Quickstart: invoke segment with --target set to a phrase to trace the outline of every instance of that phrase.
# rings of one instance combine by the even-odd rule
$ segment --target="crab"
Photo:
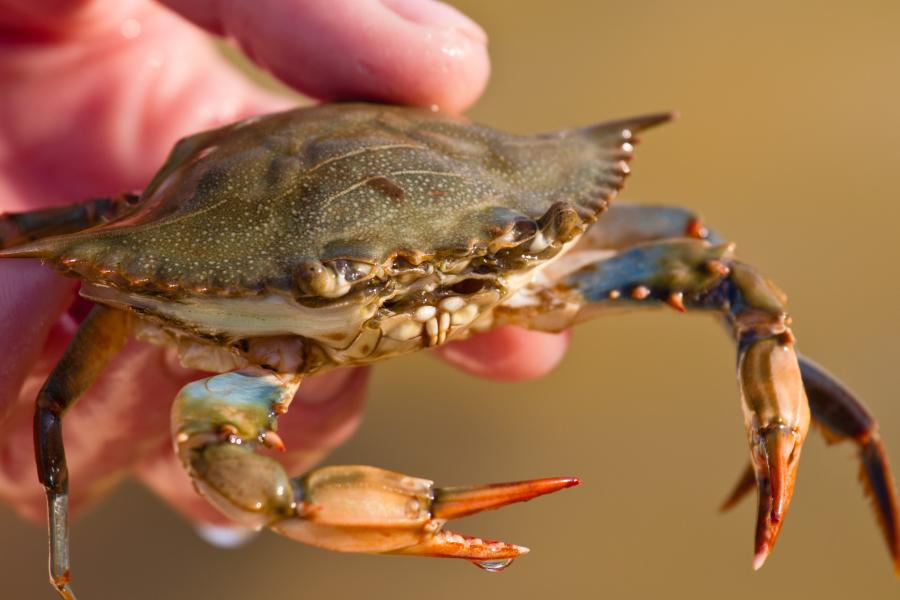
[[[676,207],[610,203],[628,174],[637,133],[672,118],[667,112],[532,136],[513,135],[425,109],[356,103],[323,105],[252,118],[182,139],[143,193],[88,200],[68,207],[5,215],[0,221],[1,258],[35,258],[81,281],[81,295],[96,304],[38,394],[34,424],[37,470],[48,499],[51,582],[62,598],[74,599],[69,564],[67,498],[68,480],[62,434],[62,418],[130,336],[176,349],[183,364],[216,374],[185,386],[174,400],[171,424],[174,448],[199,493],[231,520],[252,529],[268,528],[299,541],[331,550],[463,558],[489,570],[500,570],[528,550],[518,545],[457,534],[444,528],[448,520],[571,487],[579,481],[571,476],[467,487],[435,487],[432,481],[367,466],[327,466],[293,478],[259,448],[284,449],[276,425],[304,378],[335,368],[362,365],[442,344],[506,324],[555,333],[610,310],[659,306],[716,312],[726,324],[737,344],[737,375],[751,462],[726,503],[728,507],[756,487],[759,496],[753,565],[759,569],[774,545],[791,499],[801,448],[813,420],[831,441],[850,440],[858,445],[862,478],[896,568],[900,573],[900,531],[895,488],[875,421],[853,393],[822,368],[797,353],[782,292],[688,210]]]

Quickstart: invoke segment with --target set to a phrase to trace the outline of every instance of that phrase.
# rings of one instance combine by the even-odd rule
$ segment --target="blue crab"
[[[5,215],[0,223],[4,257],[37,258],[82,282],[81,295],[97,303],[37,396],[34,426],[37,470],[49,500],[50,580],[63,598],[74,598],[69,567],[66,467],[62,433],[63,416],[130,336],[177,348],[183,364],[217,373],[181,389],[172,409],[172,435],[176,451],[199,493],[233,521],[255,529],[266,527],[302,542],[334,550],[464,558],[496,571],[527,551],[522,546],[452,533],[446,521],[576,485],[578,479],[563,477],[485,486],[435,487],[431,481],[366,466],[329,466],[290,479],[278,462],[254,450],[284,447],[276,426],[304,377],[339,367],[361,365],[441,344],[505,324],[556,332],[611,309],[667,305],[679,310],[714,311],[725,321],[736,342],[738,379],[751,460],[727,504],[756,487],[759,495],[753,566],[762,566],[778,535],[791,497],[801,449],[812,419],[832,441],[850,439],[859,446],[862,476],[896,567],[900,569],[900,532],[894,486],[874,420],[853,394],[823,369],[797,353],[782,292],[684,208],[610,203],[626,178],[638,131],[669,120],[670,114],[650,115],[535,136],[516,136],[428,110],[368,104],[334,104],[257,117],[183,139],[142,194],[89,200],[71,207]]]

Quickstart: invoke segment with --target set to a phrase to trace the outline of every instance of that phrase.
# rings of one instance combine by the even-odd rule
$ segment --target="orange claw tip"
[[[500,508],[509,504],[531,500],[536,497],[580,484],[581,479],[570,477],[559,477],[507,483],[470,486],[437,488],[432,506],[432,514],[435,519],[454,519],[488,510]]]
[[[768,556],[769,552],[769,546],[764,546],[756,550],[753,561],[753,569],[756,571],[760,569],[765,562]]]
[[[757,570],[762,567],[772,550],[779,535],[782,523],[771,519],[772,507],[771,509],[772,499],[768,497],[761,497],[758,509],[758,517],[755,540],[755,552],[753,562],[753,569]]]

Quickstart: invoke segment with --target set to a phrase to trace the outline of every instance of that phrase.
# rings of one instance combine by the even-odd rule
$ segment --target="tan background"
[[[663,312],[598,321],[578,329],[569,358],[552,374],[536,383],[504,384],[475,380],[420,354],[377,367],[365,422],[357,436],[329,461],[370,463],[454,484],[572,473],[586,480],[577,490],[464,522],[461,530],[528,544],[534,552],[501,575],[488,575],[458,561],[339,555],[304,547],[268,534],[238,552],[213,549],[149,494],[128,483],[75,526],[74,547],[78,589],[85,600],[116,598],[416,598],[468,600],[503,597],[612,598],[855,598],[897,598],[900,588],[856,481],[856,463],[849,445],[827,449],[817,435],[808,442],[794,503],[778,547],[761,573],[751,571],[752,502],[723,517],[715,509],[747,460],[729,342],[711,319]],[[479,120],[515,131],[536,131],[654,110],[678,108],[683,120],[646,136],[626,196],[641,201],[687,203],[738,242],[742,255],[763,268],[790,293],[801,348],[850,382],[879,417],[893,462],[900,469],[900,405],[897,401],[896,341],[900,334],[897,219],[900,182],[900,4],[895,0],[850,2],[563,2],[465,0],[454,2],[486,26],[496,73],[484,98],[469,114]],[[1,510],[2,598],[53,598],[45,582],[44,533]]]

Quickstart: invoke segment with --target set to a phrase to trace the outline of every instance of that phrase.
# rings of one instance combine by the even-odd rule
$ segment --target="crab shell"
[[[256,117],[180,140],[132,210],[106,223],[77,233],[48,238],[14,249],[15,256],[36,256],[83,281],[82,296],[138,314],[142,338],[179,345],[184,363],[219,372],[252,363],[305,374],[335,366],[364,363],[464,336],[471,330],[490,328],[492,310],[529,282],[540,268],[562,254],[606,208],[628,174],[634,133],[671,117],[663,114],[532,136],[511,135],[455,117],[420,109],[368,104],[333,104]]]

